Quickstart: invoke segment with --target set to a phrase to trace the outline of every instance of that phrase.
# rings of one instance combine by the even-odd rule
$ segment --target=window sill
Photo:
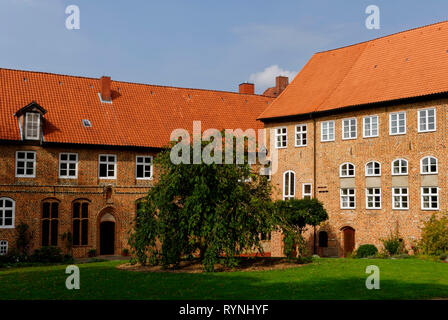
[[[418,133],[425,133],[436,132],[436,129],[432,130],[428,130],[422,131],[418,131]]]

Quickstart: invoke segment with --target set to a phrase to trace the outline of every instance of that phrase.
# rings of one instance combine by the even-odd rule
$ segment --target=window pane
[[[42,246],[48,246],[49,244],[49,220],[43,220],[42,223]]]
[[[143,165],[137,165],[137,176],[138,178],[142,178],[144,177],[143,172]]]
[[[83,219],[82,222],[82,232],[81,230],[82,245],[87,245],[88,243],[88,221],[87,219]]]
[[[50,216],[50,203],[46,202],[44,203],[43,204],[43,212],[42,217],[45,218],[49,218]]]
[[[51,218],[54,219],[58,218],[58,211],[59,203],[55,202],[54,201],[51,205]]]
[[[82,206],[82,218],[88,218],[88,203],[83,203]]]
[[[80,221],[79,219],[75,219],[74,221],[73,219],[73,245],[79,245],[80,243]]]
[[[73,218],[79,218],[80,216],[80,203],[76,202],[75,204],[74,202],[73,209]]]
[[[100,164],[100,177],[107,177],[107,165],[105,164]]]
[[[56,219],[52,219],[51,222],[51,245],[53,246],[57,246],[58,238],[58,220]]]

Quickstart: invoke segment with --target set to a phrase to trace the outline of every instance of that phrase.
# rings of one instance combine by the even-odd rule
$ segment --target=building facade
[[[275,150],[278,154],[278,169],[272,176],[276,199],[315,197],[323,203],[329,215],[329,220],[314,230],[310,227],[306,233],[310,252],[325,256],[344,256],[362,244],[373,244],[381,249],[381,240],[398,233],[408,251],[419,240],[423,223],[434,213],[447,210],[448,193],[446,179],[448,173],[447,142],[447,98],[448,84],[442,75],[448,68],[447,50],[444,40],[448,35],[448,24],[445,22],[416,29],[355,45],[316,54],[286,89],[260,117],[268,128],[269,138],[275,141]],[[282,256],[281,233],[272,234],[272,256]]]
[[[238,93],[156,86],[111,81],[107,76],[97,79],[4,69],[0,69],[0,200],[0,254],[5,254],[16,247],[19,225],[23,223],[29,226],[31,238],[30,252],[43,246],[58,246],[66,253],[70,253],[66,236],[71,235],[73,247],[71,253],[76,257],[87,257],[90,250],[95,250],[97,255],[120,255],[128,245],[129,234],[132,230],[139,202],[158,179],[158,170],[153,160],[161,150],[169,144],[171,132],[178,128],[192,131],[194,121],[201,121],[201,131],[211,128],[218,129],[258,129],[264,127],[256,118],[273,99],[269,97],[255,95],[253,85],[242,84]]]
[[[345,256],[362,244],[381,246],[381,239],[397,232],[408,249],[419,239],[422,225],[433,213],[447,210],[448,192],[446,182],[448,171],[447,147],[448,59],[448,21],[349,46],[315,54],[289,85],[286,77],[277,77],[275,87],[267,89],[264,95],[255,95],[253,84],[241,83],[239,93],[157,86],[114,81],[107,77],[97,79],[14,70],[0,69],[0,255],[15,247],[18,224],[26,222],[32,235],[31,250],[52,244],[66,249],[65,235],[72,234],[74,257],[85,257],[92,248],[99,254],[121,254],[127,243],[139,202],[157,180],[158,171],[153,159],[170,142],[173,130],[184,129],[193,133],[194,121],[201,121],[201,129],[267,129],[268,154],[278,153],[277,170],[272,171],[271,181],[274,187],[273,199],[316,198],[322,201],[330,219],[315,229],[309,228],[306,233],[311,252],[324,256]],[[272,256],[283,256],[281,232],[275,232],[262,244]]]

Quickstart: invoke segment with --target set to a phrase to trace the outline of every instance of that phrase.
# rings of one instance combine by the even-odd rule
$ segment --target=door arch
[[[343,233],[343,256],[346,257],[348,253],[352,253],[354,251],[355,245],[355,229],[349,226],[346,226],[341,229]]]
[[[109,212],[102,215],[99,224],[99,239],[100,255],[112,255],[115,253],[116,223],[115,216]]]

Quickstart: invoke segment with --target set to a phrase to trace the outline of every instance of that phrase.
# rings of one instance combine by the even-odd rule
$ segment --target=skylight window
[[[86,127],[92,127],[92,125],[90,121],[90,120],[87,119],[83,119],[82,122],[85,128]]]

